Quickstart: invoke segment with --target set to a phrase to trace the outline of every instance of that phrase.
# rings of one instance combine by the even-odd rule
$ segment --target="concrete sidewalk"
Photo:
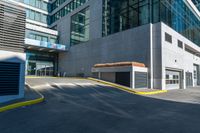
[[[43,101],[44,101],[44,99],[43,95],[42,95],[38,92],[32,89],[27,85],[25,85],[25,94],[24,98],[19,99],[10,101],[9,102],[1,103],[0,104],[0,112],[2,112],[16,108],[22,107],[24,106],[28,106],[34,104],[39,103]]]

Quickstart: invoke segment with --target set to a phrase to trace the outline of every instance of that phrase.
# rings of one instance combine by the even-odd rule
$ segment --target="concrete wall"
[[[100,72],[101,79],[107,81],[115,83],[116,81],[116,73],[114,72],[102,72],[101,74]]]
[[[134,61],[143,63],[148,66],[149,66],[149,54],[150,50],[149,46],[150,38],[150,25],[146,25],[144,26],[143,26],[128,30],[108,36],[103,38],[99,38],[91,40],[85,43],[79,44],[71,47],[69,52],[60,54],[59,57],[59,71],[62,72],[67,72],[67,75],[71,76],[75,76],[79,73],[85,73],[85,76],[91,76],[91,69],[94,64],[101,63],[117,62],[122,61]]]
[[[153,83],[152,88],[161,89],[162,87],[162,57],[161,40],[161,23],[156,24],[152,25],[152,31],[151,35],[152,41],[152,64],[153,70],[152,68],[153,73],[152,71]],[[150,71],[150,68],[149,69]]]
[[[11,100],[17,99],[19,98],[23,98],[24,96],[24,90],[25,76],[24,78],[25,72],[25,61],[26,57],[25,53],[21,53],[13,52],[4,51],[0,50],[0,62],[13,62],[22,64],[20,65],[20,69],[21,67],[20,71],[19,90],[19,95],[2,96],[0,96],[0,103],[5,102]]]

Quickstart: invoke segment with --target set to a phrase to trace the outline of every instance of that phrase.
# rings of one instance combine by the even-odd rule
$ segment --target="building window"
[[[71,22],[71,36],[70,41],[71,45],[75,45],[81,43],[81,42],[85,42],[89,40],[89,23],[90,13],[89,8],[87,8],[79,12],[73,16],[72,15]]]
[[[185,37],[190,40],[197,45],[200,46],[200,22],[197,15],[193,12],[191,8],[186,4],[184,0],[103,0],[103,12],[102,35],[105,36],[118,32],[139,26],[149,23],[153,23],[162,22],[164,23]]]
[[[150,23],[150,15],[149,11],[150,5],[149,0],[108,0],[104,0],[103,3],[103,33],[102,31],[103,36],[107,36],[107,35],[122,31],[135,27],[146,24]]]
[[[66,15],[74,10],[80,6],[82,6],[84,4],[88,1],[90,0],[72,0],[71,2],[66,5],[61,9],[55,13],[51,16],[51,23],[53,23],[58,20],[62,17]],[[55,1],[56,2],[52,3],[51,7],[51,11],[52,11],[58,7],[67,0],[61,0],[57,1],[59,0]]]
[[[26,30],[26,33],[25,37],[31,39],[45,42],[56,43],[57,41],[57,40],[56,36],[53,36],[49,34],[45,34],[40,32],[38,32],[31,30]]]
[[[39,12],[35,12],[35,19],[36,21],[40,21],[41,19],[41,14]]]
[[[42,0],[16,0],[19,1],[25,4],[38,8],[43,10],[48,11],[48,3]]]
[[[178,41],[178,46],[179,48],[183,48],[183,42],[179,40]]]
[[[26,17],[29,19],[40,22],[47,24],[47,15],[43,14],[39,12],[28,9],[26,9]]]
[[[167,33],[165,33],[165,41],[166,41],[170,43],[172,43],[172,36]]]

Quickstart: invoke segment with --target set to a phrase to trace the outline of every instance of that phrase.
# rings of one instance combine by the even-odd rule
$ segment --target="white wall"
[[[162,74],[162,89],[165,89],[165,72],[166,68],[171,68],[176,70],[182,70],[184,75],[183,80],[183,87],[181,88],[186,88],[185,84],[185,72],[189,72],[193,73],[193,65],[195,64],[200,65],[200,58],[186,51],[185,50],[185,46],[193,48],[196,52],[200,52],[200,47],[199,47],[189,40],[184,37],[180,34],[175,31],[163,23],[161,25],[161,36],[162,34],[161,41],[161,49],[162,55],[161,53],[162,60],[162,64],[161,62],[162,68],[161,72]],[[172,43],[169,43],[165,41],[165,32],[166,32],[172,36]],[[178,40],[182,41],[183,43],[183,49],[179,48],[178,45]],[[159,24],[156,25],[159,26]]]

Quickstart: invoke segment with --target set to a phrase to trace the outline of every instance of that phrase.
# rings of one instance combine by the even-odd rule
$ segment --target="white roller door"
[[[180,72],[178,71],[166,70],[166,89],[180,89],[180,85],[181,81],[180,83],[181,76],[180,78]]]

